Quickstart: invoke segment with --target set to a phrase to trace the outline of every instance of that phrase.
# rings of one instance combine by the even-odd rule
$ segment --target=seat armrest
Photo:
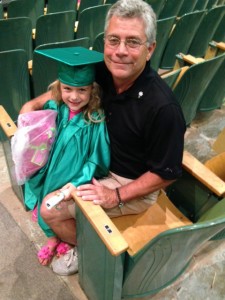
[[[0,105],[0,125],[2,128],[7,137],[10,138],[14,135],[16,130],[17,130],[17,127],[2,105]]]
[[[210,170],[196,158],[190,153],[186,151],[184,151],[183,156],[183,160],[182,165],[183,163],[183,168],[196,178],[206,186],[213,192],[217,195],[220,196],[225,196],[225,182],[222,180]]]
[[[124,252],[128,249],[128,245],[122,235],[102,208],[98,205],[93,204],[92,201],[84,201],[73,192],[72,196],[75,202],[79,207],[89,222],[93,227],[98,235],[109,251],[113,256],[117,256]]]

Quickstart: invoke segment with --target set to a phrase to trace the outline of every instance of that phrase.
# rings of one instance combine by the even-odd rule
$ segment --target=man
[[[97,80],[103,90],[102,102],[106,117],[106,121],[111,147],[111,164],[109,177],[99,181],[93,179],[91,183],[83,185],[77,187],[77,195],[86,201],[91,201],[102,206],[110,217],[126,214],[136,214],[145,210],[156,201],[159,190],[166,187],[182,175],[181,168],[185,128],[185,122],[180,108],[172,92],[155,71],[151,69],[149,61],[156,46],[156,21],[155,14],[147,3],[141,0],[119,0],[110,9],[106,19],[105,30],[104,63],[98,65],[96,70]],[[71,251],[68,255],[57,260],[53,266],[53,270],[59,274],[67,268],[69,274],[73,266],[66,266],[68,259],[75,253]],[[51,215],[45,214],[44,219],[54,231],[60,226],[64,229],[66,221],[54,216],[53,209]],[[40,109],[50,96],[45,94],[37,99],[27,103],[23,108],[21,112],[33,109]],[[74,228],[69,229],[69,224],[64,231],[75,237]],[[72,261],[77,264],[77,259],[74,254]],[[61,231],[61,240],[65,235]]]

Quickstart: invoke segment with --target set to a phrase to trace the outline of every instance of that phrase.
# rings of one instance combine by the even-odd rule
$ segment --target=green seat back
[[[38,54],[34,51],[33,57],[32,80],[32,93],[33,97],[35,97],[47,91],[49,84],[56,80],[58,76],[58,71],[57,62],[42,55]],[[87,38],[83,38],[81,39],[73,40],[64,42],[41,45],[35,49],[44,49],[64,47],[70,47],[79,46],[87,48],[89,48],[89,39]]]
[[[207,4],[207,8],[206,6],[207,9],[213,8],[212,7],[217,5],[218,0],[209,0]]]
[[[0,3],[0,19],[3,19],[4,17],[4,12],[2,3]]]
[[[90,45],[92,48],[94,41],[95,37],[100,33],[104,31],[105,19],[106,15],[108,11],[111,6],[111,4],[104,4],[106,5],[101,5],[85,9],[80,13],[79,14],[79,21],[77,30],[76,34],[76,38],[90,37]]]
[[[24,17],[25,16],[30,18],[32,22],[32,28],[36,28],[36,22],[39,16],[44,14],[44,0],[37,0],[39,1],[33,0],[14,0],[16,1],[12,1],[8,4],[7,11],[8,18],[20,17]]]
[[[31,20],[27,17],[19,17],[17,18],[16,18],[0,20],[0,51],[4,51],[18,49],[22,49],[26,51],[27,55],[27,59],[30,60],[32,59],[32,27]]]
[[[160,68],[165,69],[172,69],[175,63],[176,57],[176,55],[180,53],[181,52],[186,54],[194,37],[195,33],[197,30],[205,13],[205,11],[200,11],[202,12],[195,12],[189,13],[179,18],[174,29],[169,38],[164,52],[160,66]]]
[[[212,110],[221,108],[225,99],[225,86],[224,82],[225,62],[225,54],[221,55],[224,57],[222,62],[216,73],[213,77],[209,84],[206,88],[200,100],[199,106],[198,107],[198,111],[210,111]]]
[[[166,1],[167,0],[145,0],[145,3],[146,1],[149,5],[150,4],[154,11],[157,17],[158,18],[163,8]]]
[[[89,8],[90,7],[101,5],[102,5],[104,1],[102,0],[81,0],[80,3],[79,10],[79,14],[85,9]]]
[[[95,37],[93,45],[93,50],[100,52],[102,52],[103,54],[104,50],[104,32],[100,33]]]
[[[169,38],[169,36],[171,32],[176,19],[176,18],[174,15],[173,17],[169,17],[169,18],[157,20],[157,28],[156,43],[156,47],[154,52],[151,58],[151,66],[157,71],[161,63],[161,61],[165,47]]]
[[[67,41],[75,39],[74,38],[74,32],[76,16],[76,12],[74,11],[66,11],[64,12],[48,14],[39,17],[37,21],[35,40],[35,47],[36,47],[43,44],[59,42]]]
[[[207,9],[208,0],[198,0],[194,8],[194,10],[202,10]]]
[[[211,9],[207,11],[204,17],[201,22],[189,48],[188,53],[196,57],[204,57],[206,51],[208,47],[209,42],[212,40],[217,28],[225,14],[225,6],[219,6]]]
[[[196,115],[199,104],[204,93],[210,82],[213,78],[224,59],[224,55],[218,56],[212,59],[196,64],[192,65],[184,74],[181,78],[174,90],[175,96],[176,94],[177,99],[181,106],[185,119],[187,126],[192,122]]]
[[[217,27],[212,39],[212,40],[220,42],[225,42],[225,29],[224,31],[225,25],[225,15],[224,15],[221,20]]]
[[[147,295],[153,295],[169,285],[179,277],[187,267],[193,256],[203,245],[225,227],[225,210],[218,210],[216,221],[213,214],[214,222],[210,222],[210,216],[206,221],[199,223],[165,231],[157,236],[152,240],[134,256],[130,256],[125,252],[118,256],[112,256],[103,242],[95,230],[78,207],[76,211],[77,231],[77,237],[78,243],[83,246],[78,248],[78,258],[81,263],[79,266],[79,278],[81,286],[89,299],[95,300],[132,299],[136,298],[141,299],[149,299]],[[181,195],[180,202],[183,200]],[[101,262],[104,257],[104,263]],[[182,194],[186,193],[185,189]]]
[[[3,105],[6,110],[12,119],[16,122],[18,114],[23,104],[30,99],[30,83],[26,52],[23,50],[11,50],[9,51],[0,52],[0,59],[1,73],[5,76],[1,76],[0,85],[0,104]]]
[[[67,11],[72,10],[77,11],[77,0],[68,0],[64,1],[54,0],[48,0],[47,5],[47,13],[53,13]]]
[[[0,52],[0,61],[1,71],[4,76],[1,76],[0,85],[0,104],[3,105],[6,110],[12,119],[16,122],[20,110],[23,104],[29,100],[30,100],[30,84],[28,67],[27,62],[27,53],[23,50],[12,50],[8,51]],[[11,151],[10,142],[2,130],[0,130],[0,138],[2,143],[6,161],[12,187],[19,200],[24,204],[23,193],[23,186],[18,186],[13,171],[13,164],[11,156]]]
[[[165,4],[160,13],[159,18],[159,19],[163,19],[168,18],[174,16],[178,16],[178,14],[183,3],[183,0],[167,0],[165,3]]]
[[[177,70],[170,72],[168,72],[170,73],[166,75],[163,79],[172,90],[173,86],[177,79],[181,71],[181,69],[177,69]]]
[[[179,12],[178,15],[179,16],[183,16],[183,15],[194,11],[194,9],[198,0],[184,0],[181,7]]]

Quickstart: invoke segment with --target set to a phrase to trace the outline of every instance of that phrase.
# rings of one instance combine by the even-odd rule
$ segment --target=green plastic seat
[[[205,90],[200,100],[199,106],[198,107],[198,111],[199,111],[203,112],[221,108],[224,102],[225,98],[225,86],[224,81],[225,61],[225,56],[223,55],[224,58],[223,61],[218,69],[216,73]]]
[[[0,61],[1,71],[4,76],[1,76],[0,85],[0,104],[3,105],[14,122],[16,122],[19,112],[23,104],[29,100],[30,100],[30,81],[27,60],[27,53],[23,50],[12,50],[8,51],[0,52]],[[2,130],[0,130],[0,136],[5,156],[8,169],[13,190],[22,203],[24,203],[23,198],[23,186],[18,186],[15,180],[13,173],[13,165],[11,155],[11,151],[10,142]]]
[[[102,0],[82,0],[80,1],[79,10],[79,14],[85,9],[95,6],[101,5],[105,3],[103,3],[104,1]]]
[[[43,44],[59,42],[67,41],[75,39],[74,38],[74,33],[76,16],[76,12],[74,10],[72,11],[68,11],[43,15],[38,18],[36,26],[35,43],[35,47],[36,47]]]
[[[172,90],[173,88],[173,87],[179,76],[181,72],[181,69],[176,69],[178,70],[175,70],[161,76],[161,77],[167,84]]]
[[[178,15],[178,16],[182,16],[188,13],[189,13],[193,12],[198,0],[184,0],[181,7],[179,12]]]
[[[216,236],[224,232],[225,224],[225,198],[219,202],[218,198],[212,199],[208,188],[202,183],[203,192],[198,194],[197,185],[200,181],[192,175],[196,162],[190,157],[194,165],[189,165],[192,178],[193,186],[179,182],[179,190],[175,183],[168,193],[170,201],[165,197],[160,196],[156,203],[147,212],[134,216],[126,216],[110,219],[101,208],[89,202],[83,201],[73,194],[77,205],[76,210],[77,238],[78,242],[79,278],[80,285],[89,299],[96,300],[128,299],[139,298],[149,299],[146,296],[155,294],[169,285],[179,277],[186,269],[196,252],[211,239],[212,243]],[[175,227],[163,230],[157,234],[157,230],[170,222],[174,212],[186,224],[180,227],[178,223]],[[192,222],[186,219],[185,213],[192,218]],[[142,247],[136,246],[141,242],[146,238]],[[171,219],[165,216],[169,210]],[[225,194],[225,183],[221,192]],[[156,210],[158,204],[160,209]],[[148,240],[145,235],[150,236]],[[173,203],[177,203],[175,208]],[[214,177],[212,181],[216,182]],[[137,251],[133,251],[135,247]]]
[[[224,17],[225,15],[225,6],[219,6],[208,10],[205,15],[201,22],[189,48],[188,53],[196,57],[204,57],[206,51],[208,47],[209,42],[212,40],[218,26]]]
[[[78,26],[76,34],[76,38],[90,37],[90,45],[92,48],[94,41],[95,37],[100,33],[104,31],[105,19],[106,15],[108,11],[111,6],[111,4],[104,4],[106,5],[101,5],[88,8],[84,9],[83,11],[79,13],[79,19]]]
[[[57,62],[54,60],[48,58],[35,52],[34,52],[33,56],[32,77],[32,96],[35,97],[47,91],[49,84],[56,80],[58,75],[58,69]],[[64,42],[45,44],[38,47],[35,49],[47,49],[51,48],[70,47],[79,46],[87,48],[89,48],[89,38],[83,38],[81,39],[73,40]]]
[[[150,4],[154,11],[157,17],[158,18],[163,8],[166,1],[167,0],[145,0],[145,3],[146,1],[149,5]]]
[[[213,8],[212,7],[217,5],[218,0],[209,0],[207,4],[207,8],[206,6],[207,9]]]
[[[0,19],[4,19],[4,12],[2,3],[0,3]]]
[[[100,52],[102,52],[103,54],[104,50],[104,32],[99,33],[96,37],[95,37],[93,45],[93,50]]]
[[[169,38],[167,43],[165,49],[160,66],[161,69],[173,69],[176,59],[176,55],[180,53],[187,53],[196,32],[205,14],[205,11],[198,12],[194,12],[184,15],[177,20],[175,27]]]
[[[47,13],[53,13],[67,11],[72,10],[77,11],[77,0],[68,0],[64,1],[54,0],[48,0],[47,5]]]
[[[224,15],[217,27],[212,39],[215,41],[224,42],[225,42],[225,29],[224,31],[225,25],[225,15]]]
[[[30,60],[32,59],[32,50],[33,52],[32,43],[32,26],[30,18],[26,17],[17,17],[19,18],[4,19],[0,20],[0,51],[4,51],[18,49],[23,49],[26,51],[27,55],[27,59]]]
[[[174,15],[173,17],[171,17],[164,19],[157,20],[157,27],[156,44],[156,48],[151,58],[151,66],[157,71],[161,63],[161,61],[167,42],[172,31],[173,26],[175,22],[176,18]]]
[[[198,0],[194,8],[194,12],[196,10],[203,10],[207,9],[208,0]]]
[[[25,16],[30,18],[32,22],[32,28],[36,28],[36,22],[39,16],[44,14],[44,0],[40,0],[36,1],[37,0],[14,0],[16,1],[11,1],[8,5],[7,10],[7,14],[8,18],[22,17],[26,17]]]
[[[159,15],[159,20],[162,19],[168,18],[174,16],[178,16],[178,14],[183,3],[183,0],[167,0],[164,5]]]
[[[179,103],[180,103],[184,116],[186,123],[186,125],[190,125],[196,115],[200,101],[205,91],[213,79],[224,60],[225,52],[223,55],[215,57],[209,60],[205,60],[205,61],[197,64],[191,65],[181,78],[174,90],[173,90]]]

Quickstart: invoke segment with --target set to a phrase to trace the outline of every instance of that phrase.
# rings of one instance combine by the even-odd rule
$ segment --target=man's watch
[[[118,201],[118,207],[121,208],[124,206],[124,202],[123,204],[121,197],[120,196],[119,188],[114,189],[116,190],[116,193]]]

